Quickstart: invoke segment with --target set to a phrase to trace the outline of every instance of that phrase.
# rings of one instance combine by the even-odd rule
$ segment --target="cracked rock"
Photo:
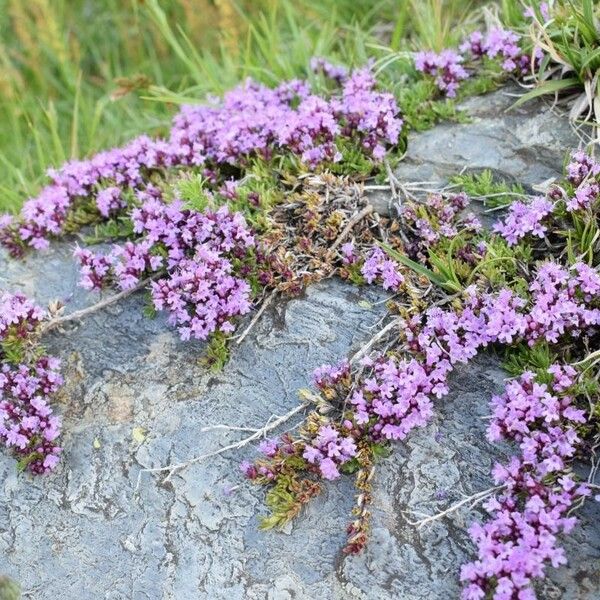
[[[473,518],[482,517],[481,509],[464,510],[419,531],[410,524],[417,512],[431,514],[491,484],[490,466],[509,449],[487,444],[484,434],[489,397],[502,388],[503,373],[494,357],[484,357],[453,375],[453,393],[442,401],[430,426],[412,433],[376,471],[372,541],[361,556],[346,556],[341,552],[355,492],[348,477],[329,484],[284,533],[257,530],[265,491],[242,480],[237,466],[256,451],[250,446],[194,465],[178,473],[168,485],[148,473],[142,477],[138,495],[135,489],[140,468],[159,466],[209,452],[240,439],[239,431],[200,431],[210,425],[261,426],[274,414],[284,414],[297,404],[297,390],[308,385],[312,368],[347,355],[363,343],[382,315],[384,294],[373,287],[361,290],[333,279],[311,287],[302,298],[294,299],[266,314],[240,347],[233,347],[231,361],[220,374],[209,373],[199,363],[202,344],[180,342],[161,319],[149,320],[141,317],[141,301],[137,296],[47,339],[49,350],[64,359],[67,378],[77,378],[55,407],[64,418],[64,460],[54,475],[38,478],[17,474],[13,458],[0,454],[0,563],[3,574],[21,582],[24,591],[37,600],[124,599],[302,599],[426,600],[459,596],[458,567],[474,553],[465,527]],[[570,564],[558,570],[549,569],[549,579],[542,585],[543,598],[596,598],[600,573],[599,508],[590,503],[581,511],[582,525],[564,541]],[[91,296],[75,287],[76,276],[67,245],[57,243],[47,255],[30,256],[23,264],[0,258],[2,287],[24,289],[41,303],[57,297],[70,298],[69,310],[94,302]]]
[[[584,128],[577,134],[569,123],[568,117],[557,109],[551,109],[548,101],[544,99],[535,99],[516,108],[510,108],[523,92],[518,87],[508,86],[492,93],[467,99],[460,107],[471,120],[466,123],[442,123],[425,132],[416,132],[409,135],[407,154],[395,169],[395,175],[401,183],[428,182],[431,189],[439,188],[448,183],[450,177],[464,170],[474,172],[490,169],[497,178],[509,182],[518,182],[531,191],[531,187],[561,176],[565,160],[570,152],[577,149],[586,133]],[[378,213],[387,215],[393,212],[394,201],[389,193],[378,192],[371,195],[371,201]]]

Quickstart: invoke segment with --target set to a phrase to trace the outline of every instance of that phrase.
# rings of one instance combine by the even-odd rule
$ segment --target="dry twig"
[[[327,257],[331,258],[336,250],[350,233],[354,226],[367,216],[373,212],[374,208],[371,204],[367,204],[363,209],[352,217],[348,222],[340,234],[336,239],[328,250]]]
[[[467,497],[443,511],[434,515],[428,516],[418,521],[414,522],[408,521],[410,525],[415,526],[419,529],[426,525],[441,519],[467,504],[469,504],[471,508],[496,492],[506,487],[505,484],[501,486],[498,486],[487,489]]]
[[[241,344],[242,342],[247,336],[258,321],[266,309],[270,305],[279,290],[275,289],[271,293],[263,302],[258,310],[247,327],[240,335],[237,339],[236,342],[237,345]]]
[[[382,339],[391,330],[402,322],[402,319],[396,318],[389,323],[376,334],[361,348],[350,358],[350,364],[354,363],[368,354],[368,353],[376,343]]]
[[[44,334],[69,322],[83,319],[90,315],[111,305],[125,298],[146,286],[151,281],[151,277],[141,281],[134,287],[105,298],[94,305],[78,310],[66,315],[54,317],[45,324],[41,329],[41,333]]]
[[[306,408],[307,404],[306,402],[299,405],[284,415],[277,418],[269,422],[264,426],[255,430],[251,435],[237,442],[208,453],[203,454],[185,461],[155,468],[147,468],[143,469],[139,472],[135,490],[135,494],[138,491],[143,473],[168,473],[163,482],[168,482],[176,473],[192,465],[203,461],[207,459],[224,453],[230,450],[241,448],[260,438],[270,431],[275,429]],[[214,426],[217,427],[227,428],[230,426]]]

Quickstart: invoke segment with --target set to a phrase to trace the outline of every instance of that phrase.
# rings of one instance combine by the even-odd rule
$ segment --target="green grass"
[[[320,55],[351,65],[363,64],[370,59],[376,60],[382,81],[406,106],[408,124],[417,128],[427,127],[437,119],[457,117],[453,103],[430,102],[431,91],[425,86],[411,90],[414,73],[407,51],[430,47],[439,49],[457,42],[463,29],[471,27],[476,16],[471,0],[360,0],[249,0],[236,3],[231,0],[36,0],[0,0],[0,163],[3,175],[0,181],[0,211],[14,211],[43,184],[45,170],[72,158],[87,156],[100,149],[117,145],[143,131],[151,135],[165,133],[177,102],[201,101],[207,93],[222,93],[248,76],[271,85],[285,78],[306,76],[310,56]]]
[[[536,72],[532,77],[535,87],[520,98],[516,105],[520,104],[538,96],[546,95],[555,96],[561,92],[568,94],[579,92],[579,96],[575,101],[570,103],[570,118],[574,121],[582,121],[593,122],[596,127],[600,124],[600,83],[596,75],[600,69],[600,4],[594,0],[556,0],[551,11],[550,19],[547,23],[537,8],[532,22],[523,22],[523,18],[519,16],[518,0],[503,0],[505,19],[515,28],[530,36],[532,44],[543,51],[545,56]]]

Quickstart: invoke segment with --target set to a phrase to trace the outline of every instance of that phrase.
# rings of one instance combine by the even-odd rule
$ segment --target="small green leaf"
[[[373,454],[376,458],[386,458],[390,456],[392,451],[389,445],[385,444],[373,444],[371,447]]]
[[[356,472],[360,468],[360,464],[356,458],[353,458],[342,465],[341,465],[340,469],[342,473],[348,474],[352,474]]]

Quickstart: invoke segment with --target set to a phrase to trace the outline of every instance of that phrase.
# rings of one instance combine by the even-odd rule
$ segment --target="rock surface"
[[[27,596],[39,600],[69,600],[306,599],[427,600],[459,597],[459,565],[473,555],[466,527],[482,511],[464,509],[419,531],[409,522],[444,509],[467,495],[490,487],[492,462],[510,450],[486,443],[484,434],[489,397],[502,389],[504,375],[493,356],[484,356],[453,374],[451,395],[439,402],[435,417],[427,428],[417,431],[376,469],[372,541],[363,554],[349,557],[341,553],[353,500],[352,482],[346,478],[328,485],[324,494],[315,500],[285,533],[257,531],[264,491],[242,480],[237,465],[256,451],[251,447],[232,451],[182,470],[168,484],[147,473],[135,493],[139,470],[195,457],[244,438],[244,432],[201,429],[213,425],[260,427],[274,414],[282,415],[298,404],[297,389],[308,386],[311,371],[324,362],[340,360],[364,342],[383,314],[383,292],[373,289],[360,290],[333,280],[311,287],[304,297],[287,302],[266,313],[220,374],[212,374],[199,364],[202,345],[181,342],[163,321],[143,318],[141,297],[128,299],[47,340],[48,348],[63,359],[69,382],[56,407],[64,422],[64,460],[55,475],[33,479],[16,473],[14,460],[0,453],[0,574],[19,580]],[[401,180],[445,180],[464,166],[489,167],[529,185],[559,174],[566,151],[577,144],[566,124],[530,105],[514,114],[501,112],[511,102],[500,92],[466,103],[476,122],[468,125],[444,125],[411,138],[409,154],[397,171]],[[47,255],[32,256],[20,263],[0,255],[0,288],[21,289],[41,303],[57,298],[68,301],[69,312],[95,301],[76,287],[77,274],[67,244],[56,244]],[[540,590],[540,599],[597,599],[600,585],[600,507],[589,502],[581,512],[581,526],[564,540],[570,566],[552,570]]]
[[[434,514],[468,494],[490,487],[490,465],[504,451],[484,441],[488,397],[501,389],[503,374],[492,357],[484,357],[455,374],[452,394],[440,403],[435,419],[426,429],[414,433],[377,470],[372,542],[362,555],[347,557],[341,553],[354,492],[349,479],[331,483],[285,533],[257,531],[263,491],[240,479],[238,463],[255,452],[249,446],[192,466],[164,485],[156,476],[144,475],[137,496],[135,490],[139,470],[197,456],[240,439],[245,434],[215,430],[203,433],[201,428],[212,425],[257,426],[297,405],[296,390],[307,385],[312,368],[345,355],[365,339],[382,314],[380,293],[373,289],[360,292],[335,280],[309,288],[305,298],[292,300],[265,317],[238,349],[222,373],[214,375],[198,364],[202,346],[180,342],[161,320],[148,320],[141,316],[141,298],[131,298],[48,340],[50,350],[64,359],[70,382],[57,407],[64,419],[64,460],[56,475],[33,479],[16,473],[13,459],[0,454],[0,562],[3,573],[20,581],[25,591],[36,600],[204,598],[227,599],[349,598],[421,600],[459,596],[458,568],[473,552],[465,527],[474,515],[465,510],[420,531],[410,524],[421,513]],[[76,273],[66,245],[58,245],[47,255],[28,258],[23,264],[1,259],[0,286],[32,293],[41,303],[57,297],[70,299],[69,310],[93,301],[90,296],[76,289]],[[598,507],[589,504],[583,511],[583,527],[565,541],[572,566],[551,572],[545,598],[597,598],[600,548]]]
[[[561,176],[565,159],[569,152],[578,148],[587,132],[584,128],[577,134],[569,123],[567,115],[559,111],[550,109],[550,103],[544,99],[537,99],[515,108],[510,108],[523,92],[518,87],[507,87],[487,95],[472,97],[462,103],[461,107],[470,118],[469,123],[443,123],[428,131],[409,135],[407,156],[396,166],[395,173],[400,182],[430,182],[430,187],[434,189],[447,184],[450,177],[464,170],[475,172],[490,168],[498,178],[511,182],[519,182],[527,188]],[[374,193],[371,200],[378,212],[389,215],[393,210],[393,201],[389,193]]]

